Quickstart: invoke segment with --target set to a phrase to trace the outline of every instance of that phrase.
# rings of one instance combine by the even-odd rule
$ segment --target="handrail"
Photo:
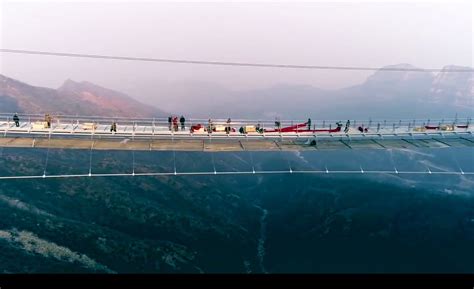
[[[426,125],[430,124],[434,125],[456,123],[471,123],[472,117],[438,118],[415,119],[401,118],[396,119],[392,118],[379,119],[370,117],[366,119],[350,119],[351,125],[361,124],[365,127],[370,127],[379,124],[386,128],[387,122],[394,127],[411,124],[412,126],[419,125]],[[57,114],[52,117],[65,121],[72,120],[79,122],[99,122],[104,121],[121,123],[152,124],[168,124],[168,117],[153,117],[155,118],[132,117],[90,116]],[[238,118],[231,121],[232,125],[253,125],[260,124],[268,128],[274,127],[276,119],[244,119]],[[317,119],[311,118],[311,123],[315,128],[326,127],[337,122],[345,123],[347,119]],[[19,113],[20,120],[28,118],[31,122],[44,120],[44,114],[39,114]],[[281,127],[297,123],[306,123],[308,119],[280,119]],[[200,124],[207,125],[209,119],[201,118],[186,118],[186,124]],[[212,118],[213,124],[226,124],[228,118]],[[0,123],[2,119],[9,119],[15,113],[6,113],[0,113]]]

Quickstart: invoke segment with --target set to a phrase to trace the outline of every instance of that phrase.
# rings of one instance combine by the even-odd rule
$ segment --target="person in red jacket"
[[[173,125],[174,131],[178,131],[178,119],[176,115],[174,118],[173,116]]]

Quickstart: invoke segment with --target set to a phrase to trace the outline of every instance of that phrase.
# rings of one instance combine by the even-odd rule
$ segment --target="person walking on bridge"
[[[180,118],[181,130],[184,131],[185,129],[185,119],[183,115],[182,114]]]
[[[15,113],[13,117],[14,123],[15,121],[15,126],[17,127],[21,126],[19,124],[19,118],[17,113]]]
[[[174,131],[178,131],[178,117],[176,116],[174,116],[172,120],[173,124],[173,129]]]
[[[281,123],[278,117],[277,119],[276,117],[275,122],[275,126],[276,130],[280,131],[281,127]]]
[[[172,116],[169,116],[168,119],[169,129],[171,132],[172,128]]]
[[[350,126],[350,120],[347,120],[346,125],[344,131],[346,133],[348,133]]]
[[[227,122],[225,123],[227,124],[225,128],[226,133],[229,134],[231,130],[231,118],[228,118]]]
[[[208,134],[212,133],[213,127],[213,123],[211,119],[209,119],[208,122],[208,130],[207,128]]]
[[[311,130],[311,118],[308,118],[307,124],[308,128],[308,130]]]
[[[45,121],[47,124],[47,128],[51,128],[51,126],[52,118],[50,114],[46,114],[45,117]]]
[[[116,130],[116,122],[113,122],[111,126],[110,132],[114,132],[115,134]]]

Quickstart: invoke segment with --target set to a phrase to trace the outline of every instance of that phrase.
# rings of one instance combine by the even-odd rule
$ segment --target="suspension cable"
[[[0,48],[0,52],[8,53],[23,54],[66,57],[117,60],[133,61],[166,63],[183,64],[202,65],[233,66],[246,67],[279,68],[280,69],[301,69],[324,70],[339,70],[362,71],[399,71],[422,72],[438,72],[461,73],[470,73],[474,72],[474,69],[470,68],[455,69],[435,68],[395,67],[369,67],[347,66],[300,65],[290,64],[276,64],[260,63],[238,62],[216,61],[182,59],[147,58],[143,57],[116,56],[108,55],[72,53],[45,51],[30,50],[8,49]]]

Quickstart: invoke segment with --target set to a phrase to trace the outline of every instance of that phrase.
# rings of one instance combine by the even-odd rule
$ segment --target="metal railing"
[[[192,134],[191,127],[200,124],[206,129],[209,127],[209,119],[197,118],[186,118],[183,131],[178,115],[178,123],[168,122],[168,118],[144,118],[122,117],[85,116],[73,115],[52,115],[51,127],[46,127],[42,129],[33,129],[34,122],[45,122],[45,114],[18,114],[20,121],[20,128],[15,127],[12,113],[0,113],[0,131],[5,135],[11,131],[31,133],[35,132],[45,134],[73,133],[88,134],[105,134],[144,135],[166,134],[171,135],[184,134]],[[213,128],[220,126],[233,128],[232,135],[239,134],[239,127],[256,126],[261,128],[264,135],[271,132],[283,135],[306,133],[313,130],[330,130],[336,128],[338,121],[342,126],[341,132],[348,133],[345,129],[348,121],[350,133],[358,133],[359,126],[363,128],[362,132],[371,134],[388,133],[414,132],[426,126],[440,126],[453,125],[458,130],[468,131],[471,127],[471,117],[458,118],[449,118],[405,119],[371,119],[373,118],[346,120],[339,119],[337,120],[311,119],[311,125],[307,123],[309,119],[282,120],[276,119],[231,119],[229,124],[225,118],[211,119]],[[279,129],[296,125],[297,124],[306,124],[289,132],[283,132]],[[94,123],[92,130],[83,129],[85,123]],[[109,129],[114,121],[118,127],[117,132],[113,132]],[[215,132],[207,130],[207,135],[215,134]],[[276,126],[276,121],[280,121],[280,127]]]

